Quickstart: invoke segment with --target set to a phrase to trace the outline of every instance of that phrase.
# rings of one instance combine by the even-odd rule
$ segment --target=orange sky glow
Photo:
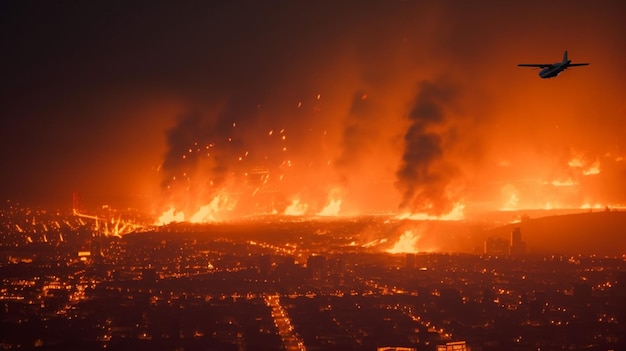
[[[228,220],[253,215],[317,215],[395,214],[420,218],[462,218],[483,211],[535,208],[626,207],[626,89],[624,4],[618,1],[602,3],[556,1],[535,3],[392,1],[388,2],[299,4],[289,3],[270,15],[228,6],[212,10],[230,20],[194,17],[188,25],[161,31],[163,41],[151,39],[137,28],[135,46],[103,48],[96,43],[86,44],[88,52],[77,51],[78,71],[89,72],[89,63],[104,72],[90,81],[70,77],[76,85],[59,88],[65,95],[40,89],[19,88],[13,97],[33,94],[34,108],[8,102],[3,111],[27,121],[5,132],[5,148],[3,161],[24,170],[25,177],[3,175],[4,195],[19,197],[19,191],[69,198],[72,191],[94,201],[127,203],[154,214],[155,222]],[[536,70],[515,66],[519,63],[558,62],[566,49],[574,62],[591,62],[590,66],[571,69],[552,79],[540,79]],[[53,135],[43,145],[10,136],[31,130],[42,117]],[[147,26],[161,22],[165,9],[148,14]],[[35,166],[23,159],[38,159],[48,147],[51,159],[34,161]],[[62,70],[65,77],[77,74],[71,66]],[[44,179],[33,175],[38,168],[49,176]],[[43,136],[45,128],[38,127],[32,137]],[[100,54],[113,63],[93,59]]]

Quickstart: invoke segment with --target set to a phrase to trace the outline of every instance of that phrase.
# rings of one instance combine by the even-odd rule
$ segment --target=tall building
[[[517,256],[522,255],[526,253],[526,248],[525,244],[522,240],[521,230],[519,227],[515,227],[511,232],[510,246],[510,250],[509,252],[511,256]]]

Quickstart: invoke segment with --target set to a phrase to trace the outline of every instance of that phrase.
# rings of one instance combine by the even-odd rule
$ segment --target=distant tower
[[[517,256],[525,254],[526,250],[526,248],[525,244],[522,240],[521,230],[519,227],[515,227],[511,232],[510,249],[510,255],[513,256]]]

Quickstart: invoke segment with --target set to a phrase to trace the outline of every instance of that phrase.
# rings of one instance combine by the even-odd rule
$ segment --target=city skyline
[[[419,351],[433,351],[453,345],[469,350],[559,350],[566,349],[619,350],[625,346],[626,256],[618,254],[511,252],[426,252],[381,250],[390,228],[406,228],[417,224],[380,218],[371,218],[318,221],[256,221],[210,224],[178,223],[120,236],[103,236],[75,216],[60,218],[60,228],[33,212],[21,214],[27,221],[1,213],[4,223],[14,221],[23,226],[49,226],[47,241],[28,233],[2,230],[3,238],[0,248],[1,293],[0,345],[10,349],[67,350],[96,349],[119,350],[151,349],[156,350],[355,350],[370,351],[387,347],[402,347]],[[460,242],[467,236],[458,226],[451,231]],[[521,232],[514,227],[512,241],[519,240]],[[415,239],[424,249],[429,237]],[[522,233],[522,241],[529,244],[532,239]],[[616,211],[598,215],[624,215]],[[411,241],[407,233],[400,241]]]

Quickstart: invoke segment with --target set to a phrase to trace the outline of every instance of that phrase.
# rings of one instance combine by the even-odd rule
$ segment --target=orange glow
[[[551,182],[552,185],[556,187],[566,187],[578,185],[571,179],[567,179],[565,180],[555,180]]]
[[[159,217],[156,222],[157,225],[164,225],[169,224],[175,222],[184,222],[185,218],[184,213],[180,212],[177,212],[175,208],[174,207],[170,207],[167,211],[163,212]]]
[[[73,209],[73,215],[80,218],[94,220],[94,230],[106,236],[115,236],[120,237],[124,235],[138,230],[145,229],[145,224],[137,223],[131,220],[123,219],[122,216],[100,216],[102,217],[82,213],[76,209]],[[103,209],[108,209],[108,206],[103,206]],[[62,236],[60,241],[63,241]]]
[[[167,27],[158,9],[147,14],[145,24],[159,26],[132,32],[132,44],[119,42],[114,29],[92,28],[99,39],[79,44],[61,32],[38,40],[14,38],[6,78],[8,86],[22,86],[27,75],[31,89],[12,89],[0,108],[3,116],[16,116],[3,128],[6,151],[1,162],[12,166],[2,179],[6,195],[41,197],[48,196],[66,204],[68,194],[75,190],[98,203],[111,203],[117,208],[135,208],[154,215],[154,223],[220,221],[274,213],[293,215],[352,215],[385,214],[415,219],[461,219],[481,211],[597,206],[626,203],[624,98],[626,69],[619,61],[625,56],[623,2],[611,1],[601,6],[583,1],[568,3],[566,12],[559,1],[542,3],[539,9],[524,2],[376,1],[353,4],[291,2],[281,11],[242,11],[236,6],[223,6],[222,21],[204,21],[181,10],[190,25]],[[567,49],[573,62],[590,62],[590,66],[571,69],[552,79],[540,79],[535,71],[516,67],[519,62],[557,62]],[[53,55],[34,55],[19,48],[25,42],[66,51]],[[112,233],[125,232],[124,223],[116,219],[97,224]],[[246,28],[252,23],[259,24],[254,31],[233,31],[223,26]],[[167,32],[167,40],[155,41],[148,33]],[[84,90],[83,80],[99,82]],[[32,30],[33,38],[46,33]],[[328,194],[339,187],[341,195]],[[261,60],[252,56],[261,49]]]
[[[205,205],[200,207],[197,212],[190,217],[189,222],[194,223],[201,223],[212,222],[216,220],[214,214],[215,216],[216,209],[212,201],[212,203]]]
[[[499,209],[505,211],[518,209],[519,200],[518,191],[513,185],[508,184],[501,188],[501,194],[503,199],[504,205]]]
[[[301,203],[299,199],[294,199],[290,205],[285,208],[284,213],[285,215],[292,216],[301,216],[305,214],[309,205]]]
[[[599,174],[600,172],[600,165],[598,161],[595,161],[595,162],[588,166],[588,168],[587,168],[582,171],[584,175],[592,175]]]
[[[317,214],[320,216],[337,216],[339,213],[341,206],[341,200],[331,200],[328,205],[327,205]]]
[[[422,220],[432,220],[453,221],[464,220],[465,218],[464,211],[465,205],[461,203],[457,203],[450,212],[442,215],[433,215],[426,213],[406,213],[398,216],[399,219]]]
[[[594,205],[587,203],[586,203],[581,206],[581,209],[602,209],[605,207],[600,204],[596,204]]]
[[[221,215],[223,215],[229,211],[233,208],[234,204],[230,202],[226,196],[215,196],[210,203],[202,206],[190,217],[189,222],[194,223],[204,223],[218,221]]]
[[[567,164],[572,168],[580,171],[584,175],[594,175],[600,173],[600,163],[598,159],[591,161],[587,160],[583,154],[576,154]]]
[[[310,54],[295,58],[290,66],[270,71],[277,80],[251,80],[249,92],[228,91],[211,101],[190,105],[167,131],[167,151],[156,173],[162,182],[153,213],[163,213],[156,223],[176,221],[207,222],[241,218],[250,215],[282,214],[292,216],[315,215],[321,216],[387,214],[410,220],[463,220],[480,211],[595,207],[626,202],[626,189],[619,178],[625,167],[622,112],[622,81],[605,62],[613,55],[584,30],[556,17],[540,23],[536,33],[551,31],[569,38],[557,48],[552,40],[510,27],[506,39],[477,28],[473,35],[464,31],[476,19],[491,29],[510,25],[497,18],[475,13],[465,16],[457,6],[434,4],[423,8],[416,4],[404,6],[417,10],[411,20],[396,22],[398,13],[391,11],[379,19],[383,29],[378,40],[361,42],[360,36],[350,33],[331,41],[334,50],[321,50],[314,74],[302,68],[311,67]],[[592,63],[589,67],[570,70],[557,78],[542,81],[534,72],[516,68],[516,63],[559,59],[566,48],[575,61]],[[617,40],[614,29],[608,26],[595,29],[597,34]],[[469,50],[460,50],[456,37],[476,40]],[[519,15],[527,22],[539,15],[521,6]],[[217,199],[220,195],[229,199],[227,204]],[[579,6],[570,11],[584,13]]]
[[[414,234],[411,230],[407,230],[402,234],[398,240],[390,249],[386,250],[389,253],[397,254],[400,253],[415,253],[419,252],[417,244],[421,236]]]

